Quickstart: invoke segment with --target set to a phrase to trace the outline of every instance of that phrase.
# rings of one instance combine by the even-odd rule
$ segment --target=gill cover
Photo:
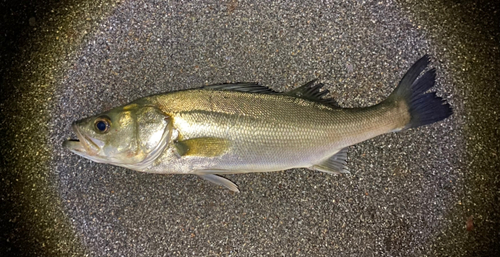
[[[160,156],[168,144],[172,133],[172,123],[169,116],[168,116],[155,107],[142,107],[137,113],[136,119],[137,123],[137,136],[138,148],[142,153],[141,157],[146,156],[131,166],[137,170],[142,170],[146,168],[155,160]]]

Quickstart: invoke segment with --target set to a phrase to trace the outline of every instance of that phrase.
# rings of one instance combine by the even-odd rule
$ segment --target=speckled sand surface
[[[432,1],[335,1],[323,4],[319,1],[253,2],[232,1],[174,2],[124,0],[98,3],[55,3],[43,12],[21,17],[29,28],[26,39],[13,53],[4,54],[13,61],[4,62],[1,99],[2,208],[2,229],[0,249],[5,255],[46,256],[384,256],[492,256],[498,254],[499,226],[498,124],[499,74],[498,23],[493,23],[499,9],[489,4],[449,4]],[[144,174],[108,165],[98,164],[72,154],[61,147],[62,141],[73,136],[70,126],[71,122],[151,94],[226,82],[255,81],[279,91],[289,90],[317,77],[343,107],[370,106],[385,98],[410,66],[423,54],[430,54],[437,73],[436,91],[452,105],[455,114],[447,120],[425,127],[382,136],[351,147],[348,167],[352,175],[336,176],[300,169],[270,173],[226,176],[239,185],[241,193],[235,194],[193,176]]]

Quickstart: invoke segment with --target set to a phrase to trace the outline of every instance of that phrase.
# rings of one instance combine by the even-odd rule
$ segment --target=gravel
[[[1,251],[11,255],[66,256],[351,256],[493,256],[498,253],[500,200],[498,166],[498,109],[499,41],[498,24],[493,23],[496,7],[487,3],[446,4],[433,1],[338,1],[323,3],[318,1],[242,2],[232,0],[195,2],[127,1],[108,1],[97,4],[59,3],[41,19],[30,17],[25,22],[36,29],[29,44],[25,44],[2,81],[2,160],[2,205],[10,210],[1,216],[8,231],[3,233]],[[147,174],[89,161],[62,149],[62,141],[73,136],[70,123],[147,95],[227,82],[255,81],[279,91],[287,91],[315,78],[320,79],[342,107],[370,106],[386,98],[410,66],[423,54],[430,54],[437,73],[436,91],[452,105],[455,114],[443,122],[398,133],[384,135],[350,147],[348,167],[352,175],[337,176],[301,169],[259,174],[227,175],[239,186],[241,193],[233,193],[192,176]]]

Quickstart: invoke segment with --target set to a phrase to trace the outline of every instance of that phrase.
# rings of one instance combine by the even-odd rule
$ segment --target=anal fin
[[[198,176],[206,180],[221,186],[225,187],[231,191],[236,192],[240,192],[237,185],[232,182],[229,180],[223,177],[219,176],[215,174],[202,174],[204,175],[198,174]]]
[[[314,164],[312,168],[316,170],[328,173],[335,174],[349,174],[350,172],[346,169],[348,147],[342,149],[321,163],[315,165]]]

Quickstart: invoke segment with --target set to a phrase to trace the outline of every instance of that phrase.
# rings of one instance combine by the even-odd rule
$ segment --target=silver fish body
[[[435,70],[430,70],[417,79],[429,62],[428,57],[424,55],[407,73],[396,90],[384,101],[372,107],[347,109],[334,106],[331,100],[322,98],[328,91],[320,91],[321,85],[310,83],[286,93],[278,93],[259,85],[246,83],[218,85],[146,97],[105,113],[76,122],[73,126],[80,140],[70,140],[65,142],[66,147],[76,153],[92,160],[113,164],[144,172],[162,173],[194,174],[238,192],[236,184],[216,174],[226,174],[275,171],[301,167],[332,173],[347,173],[345,166],[347,155],[347,147],[382,134],[432,123],[448,117],[452,112],[448,104],[434,94],[425,92],[434,85]]]
[[[173,158],[173,156],[163,156],[157,166],[150,167],[150,172],[191,173],[195,171],[212,170],[218,173],[232,173],[274,171],[300,167],[312,168],[345,147],[384,133],[403,128],[409,120],[408,111],[404,108],[397,108],[391,104],[384,103],[373,107],[357,109],[347,109],[335,108],[307,100],[290,96],[277,94],[259,94],[242,92],[209,90],[204,89],[184,91],[143,99],[160,107],[172,119],[175,137],[171,138],[172,142],[210,138],[223,139],[218,147],[225,148],[222,154],[214,156],[210,154],[197,154],[189,155],[184,158]],[[182,99],[179,103],[173,99]]]

